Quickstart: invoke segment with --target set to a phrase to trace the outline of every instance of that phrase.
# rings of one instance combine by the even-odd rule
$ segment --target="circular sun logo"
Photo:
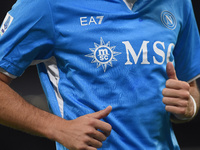
[[[90,54],[84,56],[92,58],[94,59],[90,62],[93,63],[97,63],[97,68],[101,66],[102,66],[104,71],[105,73],[108,65],[112,67],[112,61],[116,61],[118,60],[114,57],[122,53],[118,52],[114,52],[115,46],[110,46],[110,41],[105,44],[105,43],[101,37],[100,42],[100,44],[94,43],[95,48],[88,48],[93,52]]]

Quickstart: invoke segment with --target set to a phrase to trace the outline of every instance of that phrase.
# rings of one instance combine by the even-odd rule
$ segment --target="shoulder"
[[[26,19],[26,15],[28,17],[32,16],[37,17],[39,14],[39,16],[47,14],[50,10],[50,0],[17,0],[15,4],[13,6],[10,12],[13,16],[25,17]]]
[[[172,4],[173,5],[171,5],[173,9],[178,20],[181,22],[181,23],[183,27],[185,23],[186,25],[188,21],[193,15],[193,10],[192,1],[190,0],[171,0]]]
[[[12,25],[20,27],[21,26],[25,27],[29,29],[36,25],[37,24],[41,23],[44,24],[44,22],[49,22],[52,20],[51,15],[52,11],[50,3],[51,0],[17,0],[17,2],[13,5],[12,9],[8,12],[11,17],[12,15],[13,20]]]
[[[173,5],[177,10],[181,10],[182,11],[187,12],[191,11],[192,7],[192,1],[190,0],[172,0],[173,4]]]

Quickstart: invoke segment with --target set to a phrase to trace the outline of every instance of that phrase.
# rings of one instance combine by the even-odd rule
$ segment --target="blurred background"
[[[24,150],[55,150],[55,146],[54,142],[44,138],[34,136],[18,131],[5,127],[0,125],[0,145],[2,150],[11,150],[15,149]],[[11,83],[11,87],[15,90],[29,102],[34,105],[44,110],[48,111],[48,106],[42,89],[39,80],[36,68],[35,66],[30,66],[25,72],[22,76],[16,79]],[[199,139],[200,131],[200,113],[198,113],[197,117],[189,123],[181,124],[174,124],[173,126],[179,143],[182,150],[200,150],[200,137]],[[1,24],[7,12],[11,9],[12,5],[17,1],[15,0],[0,0],[0,24]],[[192,0],[195,14],[198,26],[200,28],[200,0]],[[198,79],[198,84],[200,88],[200,79]],[[26,86],[23,85],[26,84]]]

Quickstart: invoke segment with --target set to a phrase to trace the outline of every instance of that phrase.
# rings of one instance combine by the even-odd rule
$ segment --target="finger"
[[[188,103],[188,101],[177,98],[165,97],[163,98],[163,102],[165,105],[174,106],[183,107],[187,107]]]
[[[87,140],[86,143],[87,145],[94,148],[98,148],[102,147],[102,142],[99,141],[93,138],[91,138]]]
[[[80,149],[93,150],[97,150],[97,148],[90,146],[85,147],[87,148],[80,148]]]
[[[189,91],[183,90],[179,90],[167,88],[164,88],[162,92],[163,96],[166,97],[181,98],[182,99],[189,100],[190,96],[190,95]]]
[[[101,142],[106,140],[107,138],[103,133],[97,130],[93,131],[90,135],[89,133],[89,136]]]
[[[94,130],[89,131],[91,130],[89,130],[88,134],[93,134],[95,129],[95,131],[100,131],[103,135],[104,133],[104,136],[108,137],[110,135],[112,128],[112,126],[110,124],[103,121],[96,119],[94,119],[88,124],[93,127]]]
[[[169,79],[173,79],[178,80],[178,78],[177,78],[175,69],[172,63],[170,62],[168,62],[166,67],[166,71]]]
[[[178,89],[184,89],[188,91],[189,91],[190,87],[190,85],[186,82],[178,80],[170,79],[166,81],[166,86],[167,88]]]
[[[97,150],[97,149],[93,147],[89,147],[88,150]]]
[[[166,105],[166,108],[165,106],[166,111],[167,111],[174,114],[181,115],[185,115],[186,111],[186,108],[184,107],[179,107]]]
[[[111,105],[110,107],[109,105],[106,109],[102,110],[99,111],[91,114],[86,115],[89,117],[91,117],[97,119],[101,119],[107,117],[110,113],[112,109]]]
[[[101,130],[106,137],[108,137],[110,135],[112,128],[113,127],[109,124],[105,122],[101,121],[99,121],[99,123],[95,125],[95,128]]]

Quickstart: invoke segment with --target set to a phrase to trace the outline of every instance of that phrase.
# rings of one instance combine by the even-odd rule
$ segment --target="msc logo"
[[[97,68],[101,66],[102,66],[104,71],[105,73],[108,65],[112,67],[112,61],[116,61],[118,60],[114,57],[122,53],[118,52],[114,52],[115,46],[110,46],[110,42],[105,43],[101,37],[100,42],[100,44],[94,43],[95,48],[91,48],[89,49],[93,52],[90,54],[84,56],[92,58],[94,59],[90,62],[93,63],[97,63]]]
[[[89,48],[89,49],[92,53],[85,55],[85,57],[89,57],[92,58],[91,64],[92,63],[96,63],[98,69],[101,65],[103,68],[104,72],[106,72],[108,65],[113,68],[113,64],[114,60],[115,62],[117,61],[116,56],[122,54],[122,55],[126,55],[126,57],[123,62],[123,60],[120,62],[125,64],[123,65],[132,65],[136,64],[147,65],[151,64],[162,65],[166,62],[173,62],[174,60],[173,52],[175,45],[174,43],[165,44],[167,43],[160,41],[154,41],[153,43],[149,41],[142,41],[142,42],[141,46],[137,46],[137,48],[133,48],[130,42],[131,41],[122,41],[122,44],[125,46],[119,49],[125,53],[117,52],[115,50],[116,46],[111,46],[109,40],[106,44],[102,38],[100,40],[100,44],[94,43],[94,48]],[[150,51],[149,47],[150,48],[152,49]]]
[[[176,18],[174,16],[171,12],[167,11],[163,11],[161,14],[161,20],[165,27],[166,27],[171,30],[174,30],[176,28],[177,24]]]

